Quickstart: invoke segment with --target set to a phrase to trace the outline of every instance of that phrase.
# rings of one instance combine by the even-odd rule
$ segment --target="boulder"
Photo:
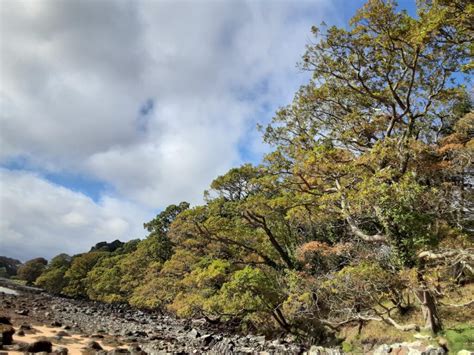
[[[264,345],[265,343],[265,336],[257,336],[253,338],[252,339],[252,340],[260,345]]]
[[[214,352],[220,354],[232,354],[234,353],[235,343],[231,340],[227,338],[226,338],[214,345],[212,348],[212,352]]]
[[[50,341],[44,340],[39,340],[29,345],[27,349],[27,352],[36,353],[44,352],[48,353],[52,352],[52,344]]]
[[[31,325],[27,324],[28,323],[24,323],[20,325],[19,329],[24,331],[26,330],[30,330],[32,329]]]
[[[146,352],[143,351],[139,345],[135,344],[128,347],[128,350],[130,354],[135,355],[146,355]]]
[[[91,341],[87,343],[85,347],[86,350],[97,350],[95,351],[103,350],[102,346],[97,342],[93,341]]]
[[[62,331],[57,332],[56,336],[61,337],[70,337],[70,334],[68,332],[64,331],[60,330]]]
[[[0,324],[0,344],[7,345],[11,345],[13,341],[13,335],[15,332],[14,328],[10,325],[6,324]]]
[[[3,316],[5,315],[0,315],[0,324],[12,325],[10,318],[11,317]]]
[[[15,313],[19,315],[26,316],[29,314],[29,310],[25,309],[19,309],[21,310],[16,310]]]
[[[68,353],[68,349],[64,347],[58,347],[57,349],[53,351],[53,354],[58,355],[67,355]]]
[[[206,334],[200,337],[200,339],[201,343],[206,346],[209,346],[214,340],[214,336],[211,334]]]
[[[429,345],[425,345],[419,341],[416,341],[411,343],[406,342],[400,343],[395,343],[390,345],[384,344],[378,347],[374,350],[373,355],[383,355],[387,354],[394,355],[443,355],[448,353],[443,347],[436,347]]]
[[[200,337],[200,333],[195,329],[193,328],[192,330],[188,332],[187,336],[190,338],[195,339],[199,337]]]
[[[320,346],[312,345],[308,352],[309,355],[343,355],[343,352],[339,349],[323,348],[325,347]]]

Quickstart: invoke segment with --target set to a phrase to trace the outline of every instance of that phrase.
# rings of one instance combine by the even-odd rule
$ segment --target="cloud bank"
[[[331,0],[299,1],[129,1],[113,0],[55,1],[3,0],[0,9],[1,60],[0,115],[0,161],[8,169],[8,162],[23,162],[18,170],[4,169],[0,186],[1,208],[0,254],[9,254],[23,259],[37,255],[51,256],[64,250],[75,252],[86,249],[93,243],[118,237],[130,239],[140,234],[143,221],[168,204],[186,200],[192,203],[202,202],[202,192],[217,175],[246,160],[258,159],[265,150],[255,129],[255,123],[268,121],[277,107],[290,101],[296,89],[308,77],[295,67],[308,41],[310,26],[333,17],[337,12]],[[90,199],[86,190],[79,193],[48,181],[45,174],[79,174],[113,187],[102,193],[98,202]]]

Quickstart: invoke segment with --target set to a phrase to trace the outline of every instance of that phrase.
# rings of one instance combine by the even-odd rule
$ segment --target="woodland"
[[[300,69],[311,73],[311,79],[296,92],[293,101],[276,112],[270,124],[260,127],[264,141],[272,148],[259,165],[245,164],[217,177],[204,194],[204,204],[195,207],[183,202],[168,207],[144,225],[149,235],[142,240],[98,244],[88,252],[72,256],[61,254],[49,261],[34,259],[20,266],[16,277],[41,287],[54,294],[112,303],[126,303],[139,308],[168,312],[182,318],[206,318],[209,322],[226,324],[244,333],[289,334],[318,343],[326,343],[331,339],[345,339],[347,349],[366,337],[400,339],[417,332],[441,334],[459,326],[471,334],[474,315],[474,213],[473,175],[474,121],[470,77],[473,67],[474,3],[463,0],[419,0],[415,18],[401,10],[392,1],[369,0],[356,14],[346,27],[312,27],[312,38],[299,64]]]

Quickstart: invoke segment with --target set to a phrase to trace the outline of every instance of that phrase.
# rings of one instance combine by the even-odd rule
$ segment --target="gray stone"
[[[200,337],[200,333],[194,328],[186,334],[190,338],[196,339],[196,338]]]
[[[224,338],[223,340],[219,342],[214,346],[212,347],[212,351],[219,354],[232,354],[234,350],[235,344],[233,341],[227,338]]]
[[[391,351],[391,347],[388,345],[384,344],[378,347],[374,350],[373,355],[382,355],[389,354]]]
[[[312,345],[308,352],[309,355],[343,355],[343,353],[341,350],[337,349],[325,348],[321,346]]]

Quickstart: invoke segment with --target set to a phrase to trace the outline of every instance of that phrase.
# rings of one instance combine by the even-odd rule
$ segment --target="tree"
[[[0,273],[4,274],[3,275],[2,277],[4,277],[8,278],[17,274],[17,270],[21,263],[19,260],[14,259],[3,256],[0,256],[0,271],[1,269]]]
[[[110,302],[127,302],[138,307],[166,309],[182,317],[204,317],[212,322],[231,322],[248,331],[290,332],[320,343],[334,337],[336,332],[347,326],[357,326],[360,333],[367,322],[380,322],[402,331],[426,329],[436,333],[443,329],[443,309],[471,305],[473,301],[456,304],[446,301],[447,295],[470,290],[461,286],[474,281],[473,265],[472,218],[474,199],[472,192],[473,126],[472,101],[461,79],[472,70],[473,5],[457,0],[420,0],[417,19],[398,9],[393,1],[369,0],[351,21],[349,28],[332,27],[323,31],[314,27],[315,42],[308,45],[301,67],[312,72],[312,79],[297,92],[291,104],[279,110],[264,132],[264,140],[274,148],[259,166],[247,164],[230,170],[212,182],[203,205],[190,208],[188,202],[169,206],[144,226],[150,232],[146,239],[127,243],[99,243],[91,252],[74,257],[70,266],[54,261],[36,283],[46,285],[65,276],[65,294]],[[415,310],[422,312],[415,322],[401,320]]]
[[[66,272],[70,266],[72,258],[66,254],[60,254],[51,259],[43,273],[36,279],[35,284],[40,287],[53,294],[61,294],[63,288],[67,285],[67,281],[65,277]]]
[[[43,272],[47,264],[47,260],[43,258],[39,257],[40,258],[35,258],[30,260],[19,266],[17,273],[18,278],[26,281],[29,285],[33,284],[36,280]]]
[[[304,206],[291,212],[299,224],[314,231],[314,220],[332,227],[343,224],[347,228],[330,243],[366,244],[361,253],[384,262],[394,273],[410,268],[418,269],[418,283],[413,286],[426,320],[425,326],[435,332],[441,329],[434,291],[430,286],[419,256],[422,251],[439,247],[448,237],[462,239],[462,233],[456,233],[452,217],[446,212],[459,209],[463,185],[453,181],[454,174],[446,173],[441,166],[459,167],[453,155],[439,150],[443,137],[461,118],[458,108],[467,101],[463,85],[457,84],[454,74],[469,69],[470,54],[466,34],[472,33],[472,27],[466,19],[472,15],[472,6],[467,5],[468,14],[462,14],[461,22],[456,22],[454,13],[459,13],[460,3],[452,4],[442,1],[424,2],[419,10],[420,18],[414,19],[404,12],[397,12],[392,1],[369,0],[353,19],[348,30],[331,26],[324,34],[315,26],[312,31],[319,39],[308,47],[301,67],[313,73],[312,81],[299,90],[292,105],[280,110],[265,132],[265,140],[275,146],[275,151],[266,158],[269,172],[278,176]],[[460,156],[468,156],[470,138],[466,137],[455,149]],[[372,248],[373,243],[384,246],[377,251]]]
[[[157,267],[157,263],[162,264],[168,260],[173,255],[173,244],[168,235],[170,226],[179,214],[189,208],[189,202],[182,202],[178,205],[171,205],[161,212],[152,220],[143,225],[149,232],[148,237],[138,243],[135,250],[120,261],[120,267],[123,273],[121,290],[131,294],[135,288],[139,286],[146,275],[148,267],[154,262],[153,268]]]
[[[70,268],[66,271],[65,276],[68,285],[63,289],[63,293],[66,295],[79,298],[86,298],[88,289],[87,278],[88,272],[92,270],[99,260],[108,254],[107,252],[90,252],[88,253],[80,254],[73,257]]]
[[[101,301],[109,303],[118,302],[126,302],[129,294],[122,289],[121,284],[121,280],[123,273],[119,263],[125,257],[122,255],[108,255],[101,258],[87,274],[85,282],[87,295],[89,299]]]

